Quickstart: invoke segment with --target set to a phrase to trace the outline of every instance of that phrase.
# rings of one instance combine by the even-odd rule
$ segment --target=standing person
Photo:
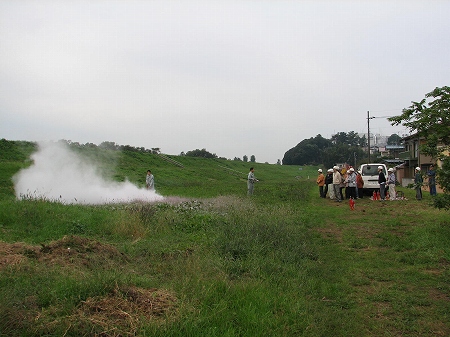
[[[348,192],[346,186],[347,185],[346,180],[347,172],[345,168],[343,168],[339,171],[341,175],[341,182],[339,188],[340,196],[341,200],[344,200],[344,195],[343,191],[345,188],[345,196],[347,199],[347,194]]]
[[[258,181],[255,177],[254,174],[254,169],[255,168],[251,167],[248,175],[247,184],[248,190],[247,195],[251,196],[252,194],[253,196],[254,187],[254,183]]]
[[[349,198],[348,193],[349,193],[348,189],[348,185],[347,180],[348,170],[344,167],[343,167],[340,172],[343,180],[340,187],[341,199],[343,200],[345,194],[345,199],[347,199]],[[344,188],[345,190],[344,195],[343,192]]]
[[[152,173],[151,174],[151,170],[147,170],[146,182],[146,186],[147,190],[154,190],[154,177]]]
[[[333,169],[328,169],[327,172],[327,174],[325,178],[325,186],[324,193],[324,197],[325,199],[327,194],[329,190],[329,193],[330,199],[333,199],[332,193],[333,189],[332,185],[333,183]]]
[[[430,195],[434,196],[437,194],[436,189],[436,173],[434,169],[434,165],[430,165],[429,170],[427,171],[429,190],[430,188]]]
[[[421,169],[420,167],[416,167],[415,170],[415,175],[414,182],[416,193],[416,199],[418,200],[422,200],[422,192],[421,187],[422,189],[423,179],[421,173]]]
[[[319,194],[321,198],[323,198],[325,197],[324,193],[325,177],[322,172],[322,169],[318,169],[318,177],[316,181],[316,182],[319,187]]]
[[[378,174],[379,172],[378,178],[378,182],[380,186],[380,196],[381,200],[385,200],[385,195],[386,179],[385,175],[383,171],[383,167],[382,166],[378,166]]]
[[[395,175],[394,170],[393,168],[389,168],[388,171],[388,177],[387,182],[389,189],[389,196],[390,200],[395,200],[396,198],[396,191],[395,189],[396,179]]]
[[[356,184],[357,177],[354,171],[354,169],[352,166],[347,173],[347,179],[346,177],[347,182],[348,194],[348,198],[356,199],[357,198],[356,193],[356,188],[357,182]]]
[[[342,200],[341,194],[340,187],[342,181],[342,177],[340,171],[339,173],[339,168],[338,166],[334,166],[333,169],[333,189],[336,203],[337,202],[341,202]]]
[[[359,198],[363,198],[363,193],[364,181],[362,177],[361,172],[357,171],[357,176],[356,180],[357,188],[357,197]]]

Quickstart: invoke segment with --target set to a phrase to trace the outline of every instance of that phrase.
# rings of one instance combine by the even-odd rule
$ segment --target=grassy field
[[[35,149],[30,143],[2,141],[0,150],[0,336],[325,336],[450,336],[450,213],[433,209],[426,191],[422,201],[415,201],[412,190],[402,188],[408,200],[379,202],[365,198],[357,201],[353,212],[347,204],[319,198],[315,180],[317,167],[295,167],[255,163],[255,174],[261,181],[256,185],[254,197],[246,197],[246,176],[251,163],[213,159],[174,157],[183,167],[172,165],[156,155],[80,148],[81,155],[96,159],[106,175],[117,181],[129,180],[139,186],[144,186],[145,171],[150,168],[155,176],[157,192],[166,197],[165,202],[99,205],[72,205],[43,200],[15,200],[11,178],[18,170],[29,165],[28,155]]]

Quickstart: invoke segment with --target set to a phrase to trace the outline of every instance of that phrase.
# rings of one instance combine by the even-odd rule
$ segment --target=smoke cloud
[[[96,165],[74,152],[66,144],[59,142],[53,143],[40,143],[37,151],[31,157],[33,164],[29,167],[18,172],[13,178],[17,199],[30,198],[42,199],[71,204],[96,204],[119,203],[138,201],[152,202],[163,200],[162,196],[153,191],[138,187],[128,181],[120,182],[109,181],[101,176],[99,169]],[[145,179],[145,169],[142,177]]]

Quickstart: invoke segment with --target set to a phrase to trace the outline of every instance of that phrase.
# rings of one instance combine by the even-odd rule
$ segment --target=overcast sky
[[[0,138],[35,141],[64,139],[76,142],[99,144],[104,141],[147,148],[159,147],[167,155],[203,148],[222,157],[230,158],[255,155],[257,162],[275,162],[302,140],[320,134],[327,139],[337,132],[367,132],[367,111],[377,118],[370,120],[371,132],[389,136],[393,133],[404,134],[407,130],[401,127],[393,127],[382,117],[397,115],[413,101],[420,100],[434,88],[450,84],[450,1],[233,1],[229,0],[189,1],[106,1],[16,1],[1,0],[0,5]]]

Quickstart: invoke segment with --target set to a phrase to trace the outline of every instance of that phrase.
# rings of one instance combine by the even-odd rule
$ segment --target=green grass
[[[118,181],[128,180],[143,187],[146,169],[151,169],[155,175],[157,192],[167,197],[167,202],[152,204],[139,203],[95,206],[68,205],[42,200],[15,200],[11,177],[21,168],[30,164],[27,159],[33,148],[14,143],[0,161],[0,325],[0,336],[309,336],[450,336],[450,230],[448,213],[434,209],[427,194],[421,202],[414,200],[414,191],[403,189],[409,201],[375,202],[367,198],[357,201],[353,212],[345,202],[339,204],[319,198],[315,183],[316,167],[294,167],[186,157],[172,157],[185,167],[173,166],[153,154],[111,152],[99,149],[81,149],[82,154],[99,161],[105,175]],[[246,197],[246,175],[251,164],[259,180],[253,197]],[[141,300],[134,289],[153,293]]]

